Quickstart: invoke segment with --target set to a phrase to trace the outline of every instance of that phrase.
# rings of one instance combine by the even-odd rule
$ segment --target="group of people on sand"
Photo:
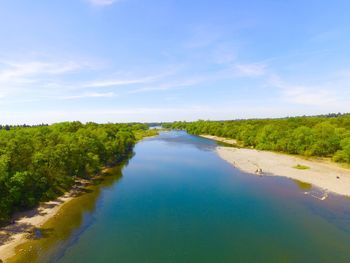
[[[256,169],[255,174],[262,176],[263,174],[263,172],[261,168],[257,168],[259,169]]]

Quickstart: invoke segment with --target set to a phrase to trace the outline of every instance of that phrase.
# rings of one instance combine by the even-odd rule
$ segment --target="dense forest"
[[[91,123],[83,124],[79,122],[67,122],[50,125],[28,126],[3,126],[6,128],[0,130],[0,224],[6,222],[14,212],[33,207],[40,201],[50,200],[60,195],[72,187],[77,178],[89,179],[100,172],[103,167],[112,165],[129,157],[136,141],[147,135],[155,134],[156,130],[148,130],[148,126],[144,124],[101,124]]]
[[[331,157],[334,161],[341,162],[350,163],[350,114],[329,114],[331,115],[308,117],[295,117],[275,119],[257,119],[243,120],[221,121],[206,121],[165,123],[162,127],[176,129],[183,129],[190,133],[195,135],[206,134],[236,139],[241,147],[250,147],[262,150],[267,150],[310,156]]]

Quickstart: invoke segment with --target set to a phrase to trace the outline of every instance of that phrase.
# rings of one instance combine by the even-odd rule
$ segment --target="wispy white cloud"
[[[237,63],[239,64],[234,64],[233,67],[234,74],[241,77],[255,77],[262,76],[266,74],[266,64],[257,63],[245,64],[241,64]]]
[[[197,84],[201,83],[207,79],[207,77],[201,76],[195,76],[187,78],[172,80],[174,79],[163,80],[162,82],[158,83],[154,83],[154,84],[141,87],[132,90],[128,93],[139,93],[143,92],[160,91],[164,91],[176,88],[181,88],[193,86]]]
[[[270,85],[279,89],[282,95],[286,101],[297,104],[309,106],[316,106],[331,107],[335,106],[340,103],[339,94],[337,94],[336,90],[332,89],[329,87],[320,85],[316,86],[305,85],[288,83],[282,80],[279,76],[275,74],[271,74],[269,77],[269,81]]]
[[[82,62],[72,60],[62,61],[51,59],[53,60],[36,60],[30,61],[0,60],[0,98],[3,104],[13,101],[14,103],[18,102],[18,95],[25,96],[32,101],[43,101],[52,99],[65,100],[92,98],[102,98],[115,97],[114,89],[118,87],[123,87],[128,88],[129,86],[136,87],[140,89],[144,88],[145,90],[165,82],[168,77],[173,75],[177,72],[178,68],[173,66],[161,71],[157,74],[153,74],[142,72],[135,73],[131,71],[127,72],[109,73],[110,68],[104,69],[94,67],[91,63]],[[101,78],[100,75],[105,75],[105,78]]]
[[[34,82],[38,77],[42,77],[46,75],[60,75],[76,71],[86,66],[73,61],[57,62],[30,61],[19,62],[5,61],[0,61],[0,83],[19,82]]]
[[[22,80],[26,79],[27,81],[32,77],[45,74],[54,75],[62,74],[76,70],[81,67],[76,63],[70,61],[63,63],[50,63],[38,61],[32,61],[30,62],[15,63],[11,62],[7,63],[1,63],[6,66],[2,71],[0,68],[0,82],[8,81],[13,80]]]
[[[178,67],[171,67],[165,70],[163,69],[156,74],[144,73],[140,74],[140,73],[127,72],[115,74],[111,74],[106,76],[105,78],[95,79],[76,85],[76,89],[85,88],[107,88],[120,86],[139,85],[144,85],[157,82],[162,80],[167,77],[174,75],[178,71]]]
[[[101,92],[103,93],[95,92],[91,92],[87,93],[84,93],[76,95],[64,96],[59,97],[55,97],[55,99],[68,100],[76,99],[89,98],[108,98],[115,97],[116,95],[115,93],[111,92]]]
[[[108,6],[120,1],[121,0],[87,0],[91,3],[90,4],[97,6]]]
[[[333,41],[342,36],[342,31],[344,31],[340,28],[338,27],[330,30],[324,31],[322,31],[317,33],[310,37],[309,41],[314,42],[322,42]]]
[[[125,79],[121,78],[115,79],[99,80],[97,81],[95,80],[81,85],[80,87],[85,88],[107,87],[120,86],[136,84],[146,83],[150,82],[156,78],[154,77],[150,76],[152,77],[139,78],[131,79]]]
[[[312,106],[334,106],[337,104],[338,100],[335,94],[334,94],[328,90],[317,88],[302,86],[290,86],[286,88],[285,88],[283,92],[286,99],[291,102],[299,104],[307,105]]]
[[[0,121],[11,123],[15,121],[26,122],[30,113],[32,122],[52,122],[66,120],[97,121],[158,121],[163,120],[208,118],[215,119],[233,118],[238,116],[235,108],[240,108],[247,115],[254,117],[263,113],[270,117],[273,113],[284,114],[291,112],[299,113],[295,109],[310,109],[317,113],[317,109],[346,109],[346,98],[350,98],[349,90],[346,96],[340,90],[347,91],[350,75],[348,70],[339,71],[335,77],[337,82],[330,79],[327,83],[316,80],[312,83],[288,76],[282,74],[266,61],[262,62],[247,62],[239,59],[231,49],[222,49],[221,60],[209,69],[191,61],[177,64],[182,66],[174,67],[158,68],[159,74],[154,74],[158,69],[139,69],[135,71],[111,66],[100,68],[95,68],[88,63],[70,59],[66,60],[52,59],[20,61],[10,61],[0,60],[0,101],[3,112],[11,107],[11,117],[1,116]],[[213,105],[197,106],[181,104],[184,100],[178,95],[186,92],[170,92],[176,90],[200,87],[208,94],[214,94],[213,90],[221,87],[218,83],[232,83],[232,89],[238,87],[241,82],[253,80],[254,85],[264,85],[268,88],[265,99],[272,93],[271,100],[277,103],[286,103],[276,110],[278,107],[267,105],[266,101],[262,102],[256,97],[248,99],[243,103],[239,104],[244,98],[237,97],[237,101],[227,106],[219,104],[214,108]],[[161,100],[155,102],[153,107],[140,107],[100,109],[111,98],[119,96],[123,99],[121,105],[133,105],[133,100],[137,93],[152,92]],[[46,108],[44,113],[35,109],[43,101],[47,105],[54,101],[53,105]],[[99,108],[89,108],[90,99],[96,99],[96,105],[100,104]],[[70,104],[76,106],[75,111],[65,110],[65,106]],[[160,107],[167,103],[170,107]],[[24,107],[28,107],[29,111],[25,112]],[[74,100],[83,100],[77,104]],[[215,104],[215,98],[210,103]],[[241,92],[239,87],[236,92]]]
[[[32,97],[44,91],[43,88],[47,84],[58,78],[61,78],[68,74],[76,73],[87,66],[85,64],[70,60],[66,61],[48,61],[50,60],[43,61],[39,60],[17,61],[2,59],[4,60],[0,60],[0,91],[2,99],[10,97],[14,97],[20,95],[24,96],[29,94]]]

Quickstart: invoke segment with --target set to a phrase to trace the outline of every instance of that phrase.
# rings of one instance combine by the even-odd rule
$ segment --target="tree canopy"
[[[102,167],[112,165],[127,158],[130,154],[136,141],[149,133],[147,125],[134,123],[130,124],[101,124],[91,123],[83,124],[79,122],[64,122],[51,125],[27,126],[5,126],[0,131],[0,223],[6,222],[13,212],[33,207],[40,201],[50,200],[60,195],[72,187],[76,178],[83,178],[88,179],[100,172]]]

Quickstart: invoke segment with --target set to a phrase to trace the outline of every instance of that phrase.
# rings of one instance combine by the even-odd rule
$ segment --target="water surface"
[[[35,251],[35,260],[41,262],[78,263],[82,262],[159,263],[209,262],[213,263],[246,262],[350,262],[350,200],[337,196],[331,196],[323,202],[303,193],[314,189],[310,186],[287,179],[275,177],[259,177],[242,173],[218,157],[214,150],[217,143],[182,132],[163,132],[159,137],[147,139],[137,144],[134,150],[136,154],[124,168],[99,186],[84,195],[84,202],[79,201],[64,216],[65,222],[57,229],[57,222],[50,227],[51,233],[40,241],[33,241],[32,245]],[[81,209],[73,215],[77,206]]]

